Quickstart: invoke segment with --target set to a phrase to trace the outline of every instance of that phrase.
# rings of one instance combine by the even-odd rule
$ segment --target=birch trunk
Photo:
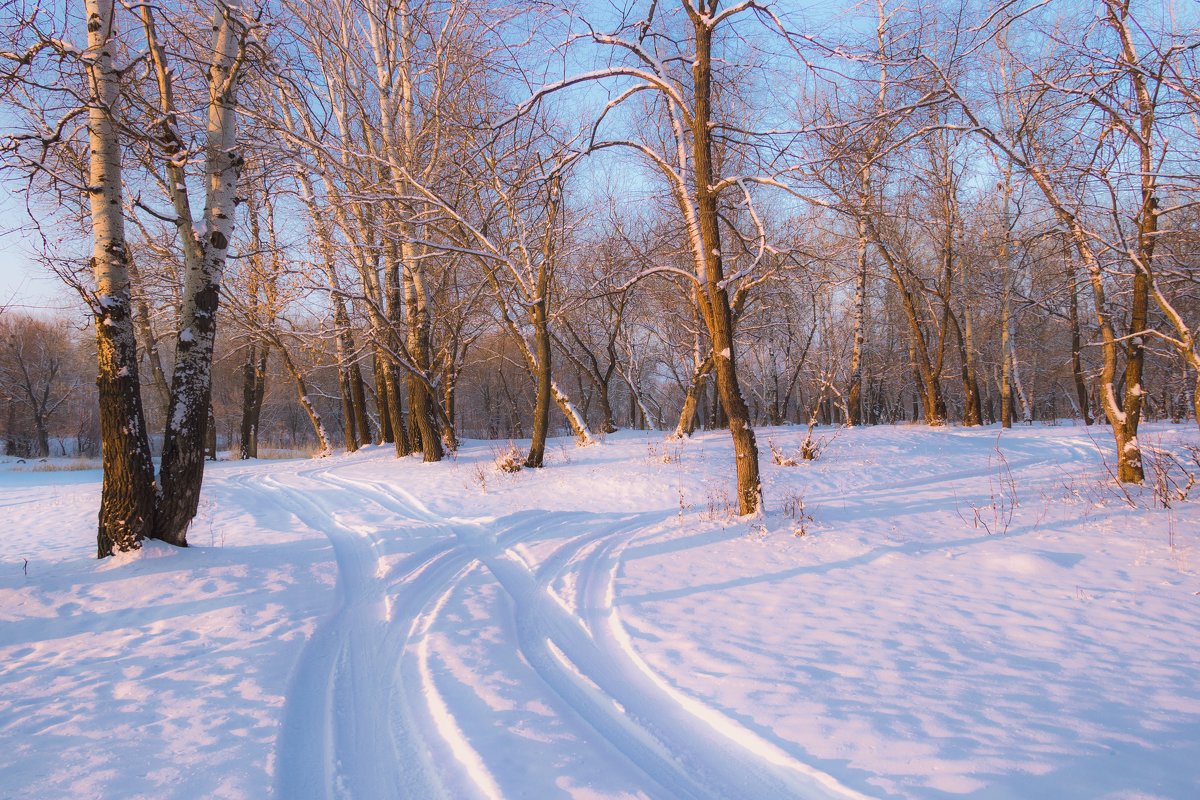
[[[867,271],[867,241],[866,222],[861,213],[858,222],[856,291],[854,305],[853,330],[853,345],[850,363],[850,383],[846,391],[848,419],[848,426],[853,427],[861,424],[862,358],[866,305]]]
[[[154,514],[155,490],[153,467],[140,394],[137,351],[132,319],[127,250],[124,229],[119,131],[112,115],[119,97],[119,77],[112,64],[116,38],[113,0],[87,0],[88,69],[89,197],[93,236],[92,268],[96,293],[93,308],[96,336],[103,467],[103,481],[97,533],[97,555],[101,558],[140,547],[143,539],[151,533]]]
[[[414,371],[409,374],[410,421],[415,447],[418,439],[424,462],[438,462],[444,457],[443,444],[436,409],[437,400],[428,386],[432,363],[432,353],[428,304],[421,268],[410,245],[404,244],[401,249],[405,256],[405,287],[408,330],[408,349]]]
[[[201,230],[183,230],[185,245],[185,277],[175,365],[160,474],[160,488],[153,536],[179,546],[186,546],[186,532],[197,511],[204,471],[203,449],[211,394],[211,370],[219,292],[234,224],[236,190],[242,162],[237,146],[236,89],[242,30],[229,9],[218,7],[213,17],[213,59],[208,71],[209,85],[208,123],[205,150],[205,206]],[[173,182],[177,206],[187,206],[186,182]],[[168,90],[162,92],[166,112],[173,114],[175,110]],[[169,70],[159,61],[160,81],[169,81]],[[180,216],[190,222],[190,213]]]

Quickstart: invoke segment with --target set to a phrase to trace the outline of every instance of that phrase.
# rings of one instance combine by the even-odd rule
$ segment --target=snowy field
[[[731,449],[724,433],[668,444],[657,434],[620,433],[589,449],[554,440],[546,470],[504,474],[492,467],[499,444],[468,442],[454,461],[430,466],[380,448],[319,461],[222,462],[211,466],[188,551],[150,543],[139,555],[93,560],[99,472],[47,470],[62,463],[0,465],[0,502],[5,540],[0,602],[0,797],[9,798],[676,798],[1198,798],[1200,789],[1200,504],[1160,507],[1147,488],[1126,499],[1110,482],[1103,459],[1113,447],[1107,430],[1064,426],[1006,431],[886,427],[836,432],[820,461],[787,468],[771,464],[768,439],[790,454],[803,434],[797,429],[760,430],[768,514],[751,522],[732,517]],[[1142,442],[1170,449],[1198,439],[1194,427],[1148,426]]]

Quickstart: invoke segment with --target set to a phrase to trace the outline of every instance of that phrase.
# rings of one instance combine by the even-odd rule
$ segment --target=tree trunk
[[[962,424],[967,427],[980,425],[982,417],[978,386],[974,383],[974,377],[972,373],[969,352],[966,346],[965,336],[956,316],[952,310],[948,314],[949,323],[954,334],[960,362],[960,378],[963,389],[964,399],[964,406]]]
[[[412,245],[405,241],[398,247],[403,261],[401,271],[407,329],[407,343],[408,356],[411,361],[408,379],[409,417],[412,450],[421,449],[424,462],[437,462],[443,458],[444,452],[437,411],[437,400],[429,388],[433,362],[428,301],[423,279],[423,270]],[[411,371],[420,371],[419,375]]]
[[[854,307],[853,330],[853,345],[850,364],[850,382],[846,392],[848,418],[847,422],[850,428],[862,424],[861,405],[862,377],[862,357],[867,296],[867,241],[866,222],[861,213],[858,220],[857,263],[856,288]]]
[[[710,334],[717,388],[727,418],[735,455],[739,515],[750,515],[758,512],[762,504],[762,495],[756,439],[737,375],[732,312],[724,281],[717,197],[712,190],[716,178],[712,158],[711,97],[711,66],[712,32],[710,18],[687,6],[695,31],[696,55],[693,66],[694,88],[693,157],[694,161],[696,212],[701,251],[695,255],[704,295],[703,314]]]
[[[350,393],[353,400],[353,407],[360,444],[365,445],[372,442],[372,431],[367,409],[366,390],[360,366],[357,360],[352,360],[349,366]]]
[[[983,415],[983,402],[976,368],[970,293],[966,263],[960,262],[960,268],[963,316],[960,343],[960,357],[963,363],[964,399],[964,425],[982,425],[984,420]]]
[[[1010,367],[1011,378],[1022,410],[1022,423],[1029,424],[1033,423],[1033,414],[1032,401],[1025,389],[1021,376],[1015,345],[1015,337],[1011,336],[1008,339],[1009,348],[1008,359]]]
[[[387,384],[387,376],[384,357],[381,353],[376,353],[374,360],[375,394],[377,408],[380,424],[380,444],[391,444],[395,442],[395,435],[392,427],[390,403],[390,399]]]
[[[218,434],[216,425],[215,414],[213,407],[210,403],[207,413],[206,436],[206,450],[207,460],[216,461],[218,457]]]
[[[402,400],[402,391],[403,381],[399,368],[392,364],[384,362],[383,371],[387,400],[386,404],[397,457],[405,457],[413,452],[409,435],[404,419]]]
[[[549,423],[549,411],[551,396],[551,358],[550,339],[546,328],[547,327],[544,286],[539,298],[533,305],[532,311],[535,342],[535,365],[536,391],[533,412],[531,446],[524,466],[535,468],[543,467],[545,446]]]
[[[1118,455],[1118,480],[1123,483],[1141,484],[1144,480],[1144,472],[1137,435],[1145,396],[1142,381],[1145,353],[1144,336],[1140,334],[1148,328],[1148,311],[1149,289],[1147,275],[1141,271],[1135,271],[1133,278],[1133,294],[1131,300],[1129,328],[1125,346],[1126,361],[1123,412],[1114,428],[1117,433]]]
[[[99,558],[138,548],[152,530],[155,496],[154,472],[140,394],[137,351],[131,315],[128,249],[125,243],[119,132],[112,115],[119,98],[120,76],[112,66],[112,44],[117,41],[112,0],[86,0],[89,53],[93,55],[87,63],[90,93],[88,103],[90,209],[94,242],[91,262],[96,292],[92,305],[96,336],[103,476],[97,535],[97,554]]]
[[[341,408],[343,435],[345,449],[348,454],[357,451],[361,444],[358,431],[351,385],[351,378],[348,370],[338,369],[338,377],[339,397]]]
[[[243,365],[243,387],[240,452],[238,456],[242,459],[258,458],[259,426],[263,399],[265,394],[266,368],[270,348],[264,343],[252,342],[248,349],[246,359]]]
[[[696,365],[688,387],[678,423],[671,438],[679,439],[685,436],[689,437],[694,433],[697,415],[697,406],[706,384],[706,380],[713,366],[713,356],[708,355]]]
[[[205,149],[206,202],[202,232],[185,233],[186,273],[169,412],[160,471],[160,485],[153,536],[179,546],[186,546],[186,531],[197,511],[204,471],[203,447],[211,395],[211,370],[219,292],[234,223],[237,185],[243,159],[236,149],[236,73],[240,36],[231,15],[218,8],[213,15],[213,61],[208,71],[210,85],[221,89],[211,95],[208,107],[208,131]],[[177,195],[185,195],[186,186],[176,184]]]
[[[1081,339],[1076,278],[1071,246],[1069,240],[1065,244],[1064,251],[1066,270],[1066,284],[1068,293],[1072,356],[1071,359],[1073,380],[1080,414],[1084,425],[1090,426],[1093,421],[1090,411],[1088,390],[1082,366],[1081,351]]]

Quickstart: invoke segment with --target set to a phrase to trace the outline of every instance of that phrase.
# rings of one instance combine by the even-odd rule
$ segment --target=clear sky
[[[11,194],[6,187],[0,184],[0,308],[39,314],[50,313],[79,306],[79,300],[56,276],[39,265],[34,257],[36,242],[30,235],[30,221],[23,202]]]

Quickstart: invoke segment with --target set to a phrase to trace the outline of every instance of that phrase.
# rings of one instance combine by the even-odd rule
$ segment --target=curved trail
[[[613,606],[613,588],[624,546],[668,515],[520,513],[499,519],[437,518],[416,499],[392,485],[339,474],[336,461],[285,472],[230,474],[243,488],[330,539],[338,569],[336,606],[308,640],[292,678],[277,747],[277,796],[291,798],[321,798],[566,796],[558,783],[527,786],[493,764],[494,749],[477,747],[476,740],[492,734],[478,712],[478,698],[449,667],[448,635],[478,642],[487,637],[462,631],[462,605],[488,592],[493,616],[484,620],[501,631],[486,655],[504,673],[494,677],[554,712],[555,722],[587,751],[577,757],[618,766],[627,791],[640,789],[654,797],[703,798],[740,797],[848,798],[862,796],[798,761],[698,699],[674,689],[636,655]],[[544,558],[532,564],[525,544],[535,545]],[[503,757],[517,762],[526,756],[516,749]],[[506,748],[524,742],[509,736]],[[567,596],[553,588],[561,580]]]

